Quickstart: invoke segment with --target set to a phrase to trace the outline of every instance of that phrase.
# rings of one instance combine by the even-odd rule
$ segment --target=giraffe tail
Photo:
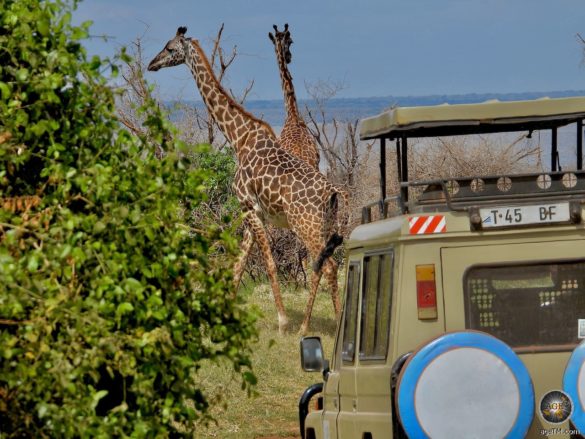
[[[327,242],[325,246],[316,260],[313,265],[313,271],[318,272],[321,270],[324,263],[327,258],[332,256],[336,248],[343,243],[343,237],[337,233],[333,233]]]
[[[314,262],[313,269],[316,273],[320,271],[326,259],[332,256],[336,248],[343,243],[343,236],[339,235],[334,228],[333,231],[321,252]],[[337,214],[338,198],[338,192],[334,191],[331,195],[328,206],[330,213],[333,213],[334,217],[330,219],[333,220]]]

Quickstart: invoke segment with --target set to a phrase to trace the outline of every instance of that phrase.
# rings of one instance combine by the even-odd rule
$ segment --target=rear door
[[[534,384],[535,396],[537,403],[548,391],[562,389],[562,376],[570,354],[580,341],[579,322],[585,323],[585,240],[572,240],[568,241],[548,241],[514,244],[441,248],[443,289],[445,304],[445,318],[447,331],[470,329],[486,332],[502,340],[512,347],[527,366]],[[542,427],[539,416],[535,416],[531,433]]]

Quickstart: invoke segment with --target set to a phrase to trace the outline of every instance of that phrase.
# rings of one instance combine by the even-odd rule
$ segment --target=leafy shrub
[[[197,419],[204,419],[210,402],[197,386],[195,373],[203,360],[227,358],[241,375],[244,390],[256,383],[250,367],[249,341],[255,338],[254,315],[242,309],[232,292],[230,267],[237,245],[225,224],[193,232],[188,226],[191,212],[207,201],[206,188],[214,180],[210,170],[193,167],[183,145],[173,140],[167,120],[151,102],[144,110],[151,136],[162,142],[170,153],[160,160],[154,157],[149,144],[121,129],[114,115],[114,96],[101,72],[109,68],[114,75],[118,69],[106,59],[88,58],[80,41],[88,35],[89,23],[74,27],[70,21],[76,1],[0,0],[0,270],[0,424],[3,437],[164,437],[173,434],[177,422],[189,431]]]
[[[195,166],[204,169],[214,169],[214,174],[206,181],[207,197],[204,206],[200,206],[192,211],[192,224],[194,228],[208,227],[212,224],[221,224],[225,218],[237,216],[241,209],[241,207],[233,192],[232,186],[234,177],[236,170],[236,164],[234,156],[230,151],[222,150],[216,150],[211,148],[203,151],[196,151],[191,157]]]

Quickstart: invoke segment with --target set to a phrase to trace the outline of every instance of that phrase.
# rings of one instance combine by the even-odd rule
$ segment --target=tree
[[[541,145],[539,139],[534,139],[526,133],[503,134],[502,133],[472,136],[440,137],[421,141],[412,145],[413,159],[408,173],[421,181],[439,178],[449,178],[467,176],[504,175],[535,170],[542,167],[541,158]]]
[[[329,180],[344,187],[350,195],[350,212],[341,213],[352,219],[350,224],[346,225],[345,235],[358,223],[359,215],[364,199],[368,199],[371,189],[361,184],[370,172],[368,164],[374,141],[364,142],[359,141],[358,125],[359,121],[357,117],[353,116],[341,118],[328,114],[328,102],[344,89],[343,83],[331,81],[318,81],[312,84],[306,82],[305,87],[312,100],[312,106],[305,105],[308,127],[318,146],[326,169],[326,174]]]
[[[202,361],[227,358],[241,376],[243,389],[251,390],[256,379],[251,371],[249,342],[256,337],[253,314],[245,310],[234,296],[230,269],[237,246],[229,227],[222,224],[197,230],[188,226],[192,213],[207,200],[206,190],[213,182],[213,173],[193,165],[193,153],[180,141],[165,115],[151,98],[141,108],[147,132],[131,134],[120,125],[115,110],[115,96],[102,72],[108,69],[115,75],[119,68],[112,62],[95,57],[89,59],[80,42],[88,36],[89,24],[71,26],[71,13],[77,1],[3,0],[0,15],[0,336],[0,421],[3,437],[162,437],[175,433],[173,425],[181,424],[186,431],[194,430],[194,421],[205,419],[210,402],[193,379]],[[166,154],[156,156],[157,144]]]

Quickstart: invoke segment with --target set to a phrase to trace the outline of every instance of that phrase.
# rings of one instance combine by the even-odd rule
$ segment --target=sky
[[[291,70],[298,98],[307,98],[305,85],[325,81],[343,86],[336,97],[409,96],[585,90],[585,67],[582,44],[578,41],[577,32],[585,37],[585,0],[257,0],[84,0],[73,15],[75,23],[92,20],[91,37],[85,44],[90,54],[111,56],[121,47],[141,38],[145,61],[150,61],[175,34],[178,26],[188,26],[187,36],[198,39],[209,54],[211,40],[224,22],[224,43],[227,48],[237,44],[239,55],[230,70],[228,85],[238,94],[254,79],[254,86],[248,99],[282,99],[282,94],[274,50],[268,36],[273,24],[289,23],[293,41]],[[157,84],[163,99],[200,100],[193,78],[185,65],[147,73],[148,80]]]

